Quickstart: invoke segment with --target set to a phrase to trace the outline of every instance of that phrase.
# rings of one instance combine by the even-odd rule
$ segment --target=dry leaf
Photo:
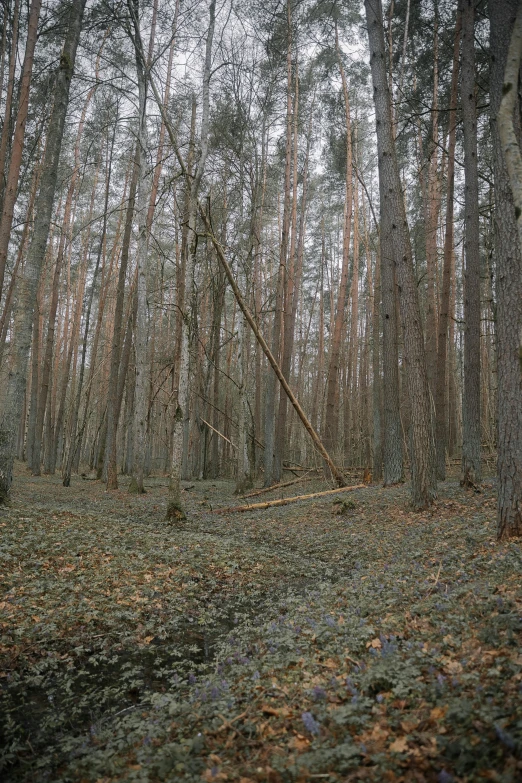
[[[325,662],[324,660],[323,666],[324,666],[330,669],[336,669],[338,668],[338,664],[334,659],[330,658],[328,658]]]
[[[369,648],[370,647],[375,649],[379,649],[382,648],[382,644],[379,638],[375,638],[370,642],[368,642],[366,646]]]
[[[290,748],[299,752],[303,752],[307,750],[310,744],[309,740],[295,736],[291,738],[288,744]]]
[[[434,721],[442,719],[445,715],[447,710],[447,706],[443,706],[445,707],[436,707],[431,710],[430,715],[430,719]]]
[[[371,738],[376,741],[384,740],[389,736],[389,732],[386,728],[382,727],[377,723],[373,728],[371,734]]]
[[[278,716],[280,715],[280,710],[272,707],[268,705],[263,705],[261,709],[262,709],[262,712],[269,715]]]
[[[396,753],[403,753],[408,750],[406,737],[400,737],[390,744],[389,750]]]

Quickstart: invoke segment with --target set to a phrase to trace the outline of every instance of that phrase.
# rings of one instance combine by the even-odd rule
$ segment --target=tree
[[[464,284],[464,319],[465,323],[463,412],[462,485],[472,486],[481,480],[481,434],[480,401],[480,272],[477,131],[475,75],[474,28],[474,0],[459,0],[462,22],[462,47],[461,92],[464,140],[465,199],[465,261]]]
[[[6,502],[12,481],[15,446],[15,439],[21,417],[27,374],[27,366],[37,291],[45,255],[56,187],[59,161],[70,89],[86,0],[74,0],[70,5],[68,29],[55,77],[54,102],[47,133],[47,140],[39,191],[35,206],[35,223],[23,274],[20,278],[18,286],[18,304],[15,322],[15,335],[7,393],[0,416],[0,502]]]
[[[498,498],[497,535],[500,540],[522,535],[522,303],[521,222],[522,210],[520,168],[520,135],[515,135],[512,116],[519,117],[519,103],[517,95],[522,36],[522,21],[519,0],[507,0],[501,3],[490,0],[489,7],[491,30],[490,112],[493,150],[493,166],[495,181],[494,245],[497,275],[498,417]],[[501,140],[500,131],[502,124],[506,125]]]
[[[406,365],[409,400],[411,408],[411,449],[412,503],[417,509],[429,506],[436,496],[435,459],[431,414],[430,394],[427,373],[420,310],[408,227],[394,141],[390,94],[386,73],[382,7],[380,0],[365,0],[365,5],[370,48],[370,56],[376,117],[382,233],[382,253],[386,252],[385,243],[389,241],[396,271],[404,342],[404,358]]]

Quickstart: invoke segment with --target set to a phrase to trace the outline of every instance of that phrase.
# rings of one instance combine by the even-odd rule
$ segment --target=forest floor
[[[522,540],[500,545],[495,540],[495,480],[485,480],[479,493],[461,489],[456,478],[440,485],[438,502],[428,513],[413,513],[408,506],[408,485],[384,489],[374,484],[353,492],[247,513],[215,514],[217,507],[235,505],[232,481],[203,481],[187,486],[188,521],[173,525],[165,521],[167,479],[150,477],[146,496],[127,495],[125,478],[119,491],[107,493],[101,483],[76,477],[66,490],[58,477],[33,478],[19,465],[10,506],[0,510],[0,777],[1,781],[98,781],[228,781],[282,783],[289,781],[522,781]],[[320,479],[287,488],[287,496],[328,488]],[[280,498],[282,490],[252,500]]]

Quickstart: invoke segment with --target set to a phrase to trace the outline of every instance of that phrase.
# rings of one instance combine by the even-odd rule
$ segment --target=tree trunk
[[[113,490],[118,488],[117,472],[117,434],[118,418],[116,414],[118,397],[118,380],[122,347],[123,329],[123,314],[129,252],[139,170],[138,164],[139,150],[137,146],[134,158],[134,162],[127,206],[125,223],[116,293],[111,353],[111,358],[107,410],[107,442],[106,446],[107,460],[107,490]]]
[[[136,64],[139,96],[138,105],[139,116],[138,121],[137,160],[138,172],[137,203],[138,227],[137,254],[136,262],[137,270],[137,307],[135,325],[136,390],[134,399],[135,429],[135,461],[128,492],[141,494],[145,492],[143,480],[147,445],[148,378],[150,369],[149,364],[149,285],[147,206],[147,178],[146,173],[147,131],[146,127],[147,113],[146,79],[142,62],[136,50]],[[132,10],[136,37],[139,33],[137,13],[138,0],[129,0],[129,6]]]
[[[490,0],[489,11],[491,26],[490,42],[492,59],[490,75],[490,105],[493,151],[493,165],[495,181],[495,201],[494,246],[497,268],[497,336],[498,358],[498,497],[497,536],[502,540],[522,535],[522,275],[520,229],[521,204],[519,197],[515,203],[506,164],[506,149],[503,156],[498,124],[502,121],[499,112],[502,96],[506,96],[504,121],[513,123],[512,105],[516,104],[515,117],[519,117],[519,103],[516,99],[518,69],[512,61],[513,50],[509,45],[513,29],[513,47],[520,45],[521,27],[519,0],[507,0],[501,3]],[[522,182],[513,182],[518,196]],[[505,71],[508,61],[515,73]],[[520,63],[520,49],[517,57]],[[515,141],[520,143],[520,136]]]
[[[436,496],[435,461],[430,396],[426,365],[421,317],[409,233],[392,129],[391,101],[386,76],[384,39],[382,20],[382,8],[380,0],[365,0],[370,48],[370,58],[375,102],[381,208],[382,242],[385,248],[387,237],[391,236],[391,249],[396,270],[404,338],[404,359],[406,364],[409,399],[411,410],[411,447],[412,503],[415,508],[424,508],[430,505]]]
[[[19,280],[18,297],[13,354],[14,361],[10,371],[8,389],[0,420],[0,502],[5,501],[11,488],[15,440],[22,410],[27,374],[27,362],[31,342],[32,322],[36,300],[36,295],[47,244],[57,179],[59,159],[69,98],[69,92],[86,0],[77,0],[70,5],[68,31],[57,71],[54,92],[54,103],[48,129],[45,156],[39,192],[35,208],[35,224],[23,274]]]
[[[2,212],[0,223],[0,299],[2,294],[8,248],[18,187],[19,175],[21,166],[25,131],[29,102],[29,95],[37,33],[38,23],[41,5],[41,0],[32,0],[31,7],[29,13],[27,39],[19,91],[19,101],[5,190],[3,195]],[[1,155],[5,153],[3,137],[0,148],[0,175],[3,179],[5,161]],[[7,116],[7,104],[6,106],[6,117],[4,121],[3,136],[10,125]]]
[[[15,0],[13,14],[11,44],[10,51],[7,88],[4,109],[4,118],[2,132],[0,139],[0,204],[3,204],[3,200],[5,188],[5,181],[4,177],[12,124],[11,125],[12,102],[15,80],[15,75],[18,52],[18,40],[19,22],[20,0]],[[6,29],[7,24],[3,25]]]
[[[465,198],[465,260],[464,283],[464,382],[462,411],[463,423],[462,468],[461,485],[472,486],[481,480],[481,428],[480,405],[480,266],[477,137],[474,36],[474,0],[460,0],[462,23],[462,47],[461,92],[464,144]]]
[[[440,308],[437,353],[437,365],[435,395],[436,419],[436,444],[437,476],[438,480],[444,480],[446,476],[446,453],[448,438],[448,332],[450,313],[451,272],[454,247],[453,231],[454,227],[454,175],[456,132],[456,119],[460,31],[461,24],[459,11],[457,17],[454,39],[453,64],[450,98],[447,176],[446,214],[442,290]]]
[[[346,153],[344,219],[343,230],[343,252],[340,283],[332,335],[326,395],[326,410],[324,430],[324,440],[327,451],[331,452],[335,445],[338,429],[338,411],[340,358],[348,285],[350,240],[353,202],[352,181],[352,152],[350,106],[346,75],[343,66],[339,48],[337,27],[335,33],[335,40],[338,64],[341,76],[345,113]]]
[[[195,234],[198,191],[204,171],[208,150],[210,99],[210,87],[212,48],[215,24],[215,12],[216,0],[210,0],[209,9],[209,25],[207,33],[203,81],[202,115],[200,137],[200,153],[194,177],[191,181],[187,179],[187,187],[190,187],[190,199],[188,227],[191,246],[186,263],[183,311],[186,318],[192,305],[193,289],[193,278],[197,243]],[[178,404],[176,410],[173,437],[173,449],[167,511],[167,518],[175,520],[186,517],[181,497],[181,478],[183,447],[183,423],[188,411],[189,399],[189,325],[183,322],[181,332],[181,351],[179,373]]]
[[[281,354],[281,335],[284,291],[287,273],[288,253],[291,213],[291,173],[292,151],[292,13],[291,0],[287,0],[287,55],[286,60],[287,72],[286,95],[287,99],[286,114],[286,139],[283,214],[279,255],[279,264],[276,285],[275,302],[271,346],[272,355],[278,361]],[[274,452],[276,447],[281,448],[282,444],[280,440],[276,441],[275,423],[276,419],[276,395],[277,379],[273,373],[269,371],[266,384],[265,407],[265,449],[264,453],[265,487],[281,479],[276,472],[277,464],[282,465],[282,456],[278,455],[276,460]]]

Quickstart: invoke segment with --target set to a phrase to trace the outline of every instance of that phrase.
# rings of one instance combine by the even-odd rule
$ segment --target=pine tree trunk
[[[337,442],[338,422],[339,375],[341,347],[348,287],[350,239],[352,218],[353,198],[352,173],[352,151],[350,105],[347,81],[339,50],[338,36],[336,27],[335,40],[338,64],[341,75],[345,114],[346,152],[345,187],[345,196],[343,234],[343,253],[339,289],[331,342],[326,395],[326,412],[324,430],[324,444],[328,452],[332,451]]]
[[[287,0],[287,55],[286,59],[287,69],[286,95],[287,99],[286,116],[286,139],[283,205],[283,214],[279,255],[279,262],[276,285],[271,347],[272,356],[279,362],[281,351],[282,324],[285,284],[286,283],[291,214],[291,173],[292,151],[292,17],[291,0]],[[282,446],[280,439],[276,442],[276,401],[277,379],[273,373],[269,371],[266,384],[265,407],[265,449],[264,453],[265,487],[281,479],[277,477],[276,468],[282,465],[282,455],[275,456],[276,445],[279,450]]]
[[[54,92],[54,102],[48,129],[45,156],[39,192],[35,207],[35,225],[23,273],[18,284],[18,301],[13,352],[14,361],[10,373],[7,396],[4,402],[0,422],[0,503],[7,499],[12,480],[15,440],[23,404],[27,373],[27,362],[31,341],[32,323],[39,280],[45,255],[57,180],[58,166],[69,97],[69,92],[86,0],[75,0],[70,7],[68,31],[57,71]]]
[[[24,59],[19,89],[19,101],[5,190],[3,195],[2,212],[0,223],[0,299],[2,294],[8,248],[12,225],[24,144],[25,127],[27,118],[29,102],[29,95],[35,49],[37,37],[37,30],[41,4],[41,0],[32,0],[28,22],[28,29]],[[5,162],[2,158],[4,139],[2,138],[0,149],[0,175],[3,179],[3,174]],[[5,116],[3,134],[5,134],[10,124]],[[6,105],[6,114],[8,109]]]
[[[9,59],[8,78],[5,102],[4,107],[4,115],[2,133],[0,140],[0,204],[3,212],[3,202],[6,182],[4,178],[12,125],[11,120],[13,92],[14,91],[16,66],[18,54],[18,40],[19,22],[20,0],[15,0],[11,31],[11,42]],[[3,26],[7,29],[7,23]]]
[[[480,354],[480,268],[477,133],[476,96],[475,82],[476,78],[474,44],[474,0],[460,0],[462,23],[462,47],[461,92],[464,142],[465,196],[465,260],[464,283],[464,382],[462,412],[463,424],[462,469],[461,483],[465,486],[472,486],[481,480]]]
[[[453,236],[454,224],[454,175],[456,132],[456,119],[460,31],[460,13],[457,12],[457,19],[454,38],[453,65],[450,98],[447,176],[446,215],[442,288],[439,321],[435,396],[436,418],[436,444],[437,476],[438,480],[444,480],[446,476],[446,452],[448,441],[448,331],[450,315],[451,273],[454,240]]]
[[[516,61],[512,63],[513,75],[505,74],[508,50],[518,11],[517,29],[518,39],[512,42],[520,44],[521,29],[520,6],[518,0],[507,0],[501,3],[490,0],[489,11],[491,26],[490,42],[492,58],[490,77],[490,107],[493,149],[493,166],[495,181],[495,201],[494,246],[497,268],[497,336],[498,358],[498,493],[497,536],[501,540],[522,535],[522,275],[520,229],[521,204],[517,197],[516,207],[499,134],[499,112],[503,94],[509,100],[515,93],[518,68],[514,68]],[[519,117],[519,102],[515,99],[515,117]],[[508,122],[513,119],[512,115],[505,118]],[[515,142],[520,146],[520,135]],[[517,57],[520,63],[520,50]]]
[[[411,433],[412,504],[416,508],[424,508],[430,505],[436,496],[435,459],[430,396],[426,365],[421,317],[408,227],[392,129],[391,101],[386,76],[384,39],[382,20],[382,8],[380,0],[365,0],[370,48],[370,56],[376,116],[381,207],[382,242],[384,247],[390,235],[392,256],[396,268],[400,307],[404,338],[404,358],[407,368],[408,393],[411,410]]]

